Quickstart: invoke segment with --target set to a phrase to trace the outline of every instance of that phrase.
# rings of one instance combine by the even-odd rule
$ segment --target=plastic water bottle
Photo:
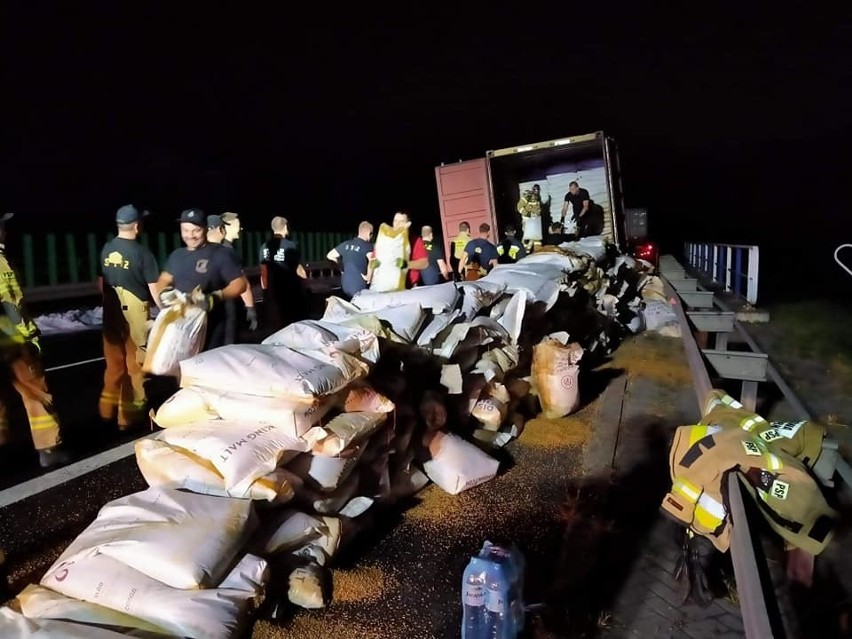
[[[462,602],[463,608],[462,639],[488,639],[485,612],[487,577],[489,565],[487,561],[474,556],[469,563],[465,571],[462,586]]]
[[[517,637],[524,628],[523,577],[525,566],[523,556],[516,547],[506,548],[498,546],[486,541],[480,552],[480,557],[502,566],[507,583],[507,592],[506,607],[507,623],[505,637]]]
[[[491,562],[487,574],[487,587],[485,601],[486,619],[488,631],[486,635],[488,639],[513,639],[514,634],[510,617],[508,601],[509,593],[509,580],[503,565]]]

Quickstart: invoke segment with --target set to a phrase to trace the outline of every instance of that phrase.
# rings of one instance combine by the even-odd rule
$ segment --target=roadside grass
[[[852,307],[834,302],[809,300],[800,302],[778,304],[770,307],[771,322],[767,328],[771,331],[772,351],[782,366],[787,367],[786,363],[801,360],[818,363],[841,382],[852,383]]]

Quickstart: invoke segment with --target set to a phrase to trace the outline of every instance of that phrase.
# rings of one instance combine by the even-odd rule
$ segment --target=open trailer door
[[[542,199],[543,226],[561,217],[561,211],[571,183],[576,182],[590,193],[590,199],[604,210],[603,235],[611,242],[620,244],[622,236],[617,217],[621,203],[617,193],[615,170],[616,155],[603,132],[586,134],[487,152],[493,208],[501,225],[508,223],[521,224],[515,205],[524,191],[538,185]]]
[[[480,223],[487,222],[492,227],[492,242],[498,238],[498,230],[495,222],[489,189],[488,165],[485,158],[436,167],[435,170],[445,252],[448,259],[451,255],[449,240],[457,234],[459,223],[465,221],[471,225],[471,236],[476,237]]]

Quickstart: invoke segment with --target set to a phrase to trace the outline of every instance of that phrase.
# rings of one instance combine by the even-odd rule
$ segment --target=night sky
[[[283,214],[304,230],[352,230],[359,219],[388,220],[396,208],[409,208],[417,223],[438,221],[433,166],[483,156],[487,150],[602,130],[619,142],[627,205],[649,207],[653,235],[670,247],[689,238],[760,244],[777,281],[810,268],[852,292],[830,257],[836,243],[852,241],[847,192],[852,105],[852,19],[803,3],[775,3],[772,14],[749,8],[750,3],[699,5],[662,13],[614,2],[593,13],[567,3],[502,10],[485,3],[420,3],[421,8],[350,3],[341,10],[317,3],[266,12],[209,3],[114,3],[66,3],[60,11],[42,2],[3,7],[2,26],[4,118],[0,207],[17,212],[24,230],[109,229],[115,209],[128,200],[154,211],[153,227],[168,227],[179,210],[197,205],[211,212],[238,210],[251,228],[267,228],[270,216]]]

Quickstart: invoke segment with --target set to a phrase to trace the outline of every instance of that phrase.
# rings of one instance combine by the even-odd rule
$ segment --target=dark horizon
[[[483,156],[487,150],[603,130],[620,145],[626,204],[649,208],[651,233],[670,250],[686,239],[760,244],[778,281],[814,269],[832,286],[851,281],[830,259],[834,245],[851,240],[845,207],[846,143],[851,141],[852,73],[848,50],[852,27],[847,15],[814,16],[798,10],[767,12],[743,6],[693,22],[632,7],[590,13],[540,10],[541,18],[528,21],[508,10],[410,8],[400,16],[346,10],[293,23],[291,12],[192,11],[187,7],[150,6],[137,10],[107,4],[56,8],[16,7],[4,26],[4,85],[9,101],[1,168],[5,177],[1,208],[16,212],[18,232],[109,231],[115,209],[129,201],[153,211],[152,229],[168,230],[181,209],[196,205],[210,213],[237,210],[250,228],[265,230],[272,215],[285,215],[301,230],[353,230],[360,220],[387,221],[397,208],[410,209],[417,225],[438,222],[434,166]],[[794,263],[804,252],[811,258],[808,268]]]

